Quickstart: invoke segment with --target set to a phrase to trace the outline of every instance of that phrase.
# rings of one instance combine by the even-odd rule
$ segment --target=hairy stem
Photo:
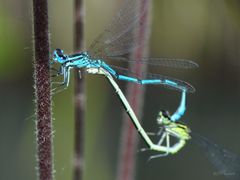
[[[35,85],[36,119],[36,137],[37,147],[38,179],[43,180],[53,180],[53,172],[52,149],[52,130],[51,107],[51,87],[50,78],[49,55],[49,42],[48,19],[48,7],[47,0],[43,0],[39,1],[37,0],[33,0],[33,10],[34,32],[34,68],[35,72],[34,75]]]
[[[85,81],[84,74],[80,75],[78,70],[75,70],[75,99],[74,97],[75,105],[75,128],[74,147],[74,151],[73,178],[75,180],[82,180],[83,178],[84,156],[84,130],[85,100],[85,88],[84,83]],[[75,8],[74,13],[75,20],[74,45],[75,51],[83,50],[84,44],[84,0],[75,0]]]

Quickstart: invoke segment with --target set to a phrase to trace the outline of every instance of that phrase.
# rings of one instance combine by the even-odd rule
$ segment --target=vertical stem
[[[79,180],[83,179],[84,154],[84,126],[85,104],[85,90],[84,86],[85,78],[83,73],[80,77],[79,70],[75,70],[75,99],[74,97],[75,105],[75,129],[74,156],[73,179],[75,180]],[[75,51],[82,50],[83,50],[84,44],[84,0],[75,0],[75,6],[74,15],[75,19],[74,36],[75,34],[74,41],[74,47]]]
[[[49,42],[48,19],[48,7],[47,0],[33,0],[33,10],[34,32],[34,66],[35,72],[34,76],[35,84],[36,120],[37,155],[38,171],[38,179],[43,180],[52,180],[53,178],[52,144],[52,132],[51,109],[51,91],[49,59]]]
[[[125,112],[123,112],[123,126],[121,132],[120,150],[117,176],[117,180],[133,180],[135,176],[136,158],[136,154],[138,142],[138,135],[136,131],[134,126]],[[127,89],[126,96],[134,112],[140,117],[137,119],[141,119],[142,113],[142,108],[144,101],[144,87],[131,83],[127,83]],[[150,0],[142,0],[138,2],[141,3],[141,7],[137,13],[141,13],[143,9],[147,6],[147,12],[144,14],[139,23],[143,23],[140,27],[137,32],[132,33],[139,33],[137,41],[141,44],[147,44],[148,38],[149,38],[148,34],[149,30],[150,14]],[[143,46],[138,48],[130,55],[131,59],[139,60],[146,55],[147,49]],[[141,63],[130,63],[129,68],[131,72],[136,72],[137,75],[139,75],[144,71],[145,71],[147,67]]]

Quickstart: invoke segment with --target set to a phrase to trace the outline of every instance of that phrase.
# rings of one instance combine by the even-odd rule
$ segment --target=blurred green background
[[[153,0],[152,32],[150,42],[150,55],[154,57],[172,57],[192,59],[200,65],[198,69],[188,71],[163,69],[160,73],[170,75],[188,81],[197,89],[196,93],[189,95],[187,101],[187,111],[182,119],[190,126],[192,130],[209,138],[218,144],[240,155],[240,144],[238,138],[240,134],[240,121],[239,117],[240,97],[240,3],[236,0]],[[31,1],[0,0],[0,130],[0,180],[29,180],[36,179],[35,145],[35,124],[32,116],[34,112],[32,50],[32,18]],[[95,76],[87,76],[87,111],[85,145],[86,164],[85,169],[85,180],[91,180],[96,179],[111,180],[115,177],[121,118],[122,107],[108,83],[104,78]],[[225,179],[221,176],[217,175],[216,171],[196,146],[190,142],[186,147],[176,155],[157,159],[147,163],[148,153],[138,153],[136,180],[158,179],[173,180],[177,179],[214,180]],[[72,179],[73,140],[73,93],[71,80],[71,87],[67,90],[54,96],[53,100],[54,132],[54,146],[55,176],[57,180],[67,180]],[[73,1],[58,0],[60,1],[49,1],[51,51],[59,47],[70,53],[73,49]],[[120,1],[106,0],[86,0],[86,46],[88,46],[110,21],[117,10]],[[146,90],[146,100],[144,106],[143,126],[149,131],[154,130],[156,116],[159,109],[169,109],[172,113],[179,103],[179,92],[157,87],[149,86]],[[118,82],[124,88],[124,82]],[[139,148],[145,146],[141,142]]]

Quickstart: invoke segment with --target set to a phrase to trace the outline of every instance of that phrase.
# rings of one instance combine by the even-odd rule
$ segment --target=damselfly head
[[[169,112],[165,110],[161,110],[159,113],[157,120],[157,123],[160,125],[165,124],[166,121],[167,123],[170,119],[170,115]]]
[[[65,61],[66,59],[66,54],[65,56],[63,50],[57,48],[57,49],[54,50],[53,55],[53,62],[57,62],[61,63]]]

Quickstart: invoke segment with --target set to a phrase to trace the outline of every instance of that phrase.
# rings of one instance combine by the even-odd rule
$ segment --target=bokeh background
[[[240,154],[240,144],[238,138],[240,134],[240,121],[239,117],[240,97],[240,3],[236,0],[153,0],[152,31],[150,41],[149,54],[154,57],[171,57],[192,59],[199,64],[200,68],[193,70],[178,70],[162,69],[160,73],[170,75],[190,82],[197,90],[194,94],[190,94],[187,98],[187,111],[182,120],[191,127],[192,131],[197,132],[233,152]],[[31,1],[0,0],[0,152],[0,179],[5,180],[17,179],[22,180],[29,180],[36,179],[35,144],[34,104],[33,87],[33,61],[32,16]],[[85,169],[85,180],[97,179],[110,180],[114,179],[116,172],[117,153],[119,141],[122,107],[108,83],[104,78],[95,76],[87,76],[87,105],[85,147],[86,164]],[[214,180],[224,179],[212,166],[201,151],[190,141],[185,148],[176,155],[157,159],[147,163],[148,153],[138,153],[136,180],[158,179],[173,180],[177,179]],[[66,180],[72,178],[72,171],[71,167],[73,155],[73,85],[72,81],[69,89],[53,97],[54,132],[54,146],[55,176],[57,180]],[[67,52],[73,52],[73,2],[61,0],[56,1],[52,0],[49,4],[51,51],[59,46]],[[149,86],[146,90],[143,114],[143,126],[150,131],[155,128],[155,119],[159,109],[169,109],[172,113],[178,105],[180,93],[159,87]],[[120,1],[104,0],[86,0],[86,46],[88,46],[110,21],[117,10]],[[124,88],[124,82],[119,82],[120,86]],[[145,147],[142,142],[138,148]]]

